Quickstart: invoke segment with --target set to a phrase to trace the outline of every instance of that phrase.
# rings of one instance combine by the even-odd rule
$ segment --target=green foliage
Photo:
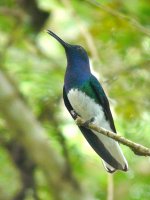
[[[149,133],[150,131],[150,95],[149,91],[150,85],[149,71],[150,59],[149,55],[150,49],[149,27],[150,11],[149,0],[137,1],[139,0],[116,1],[97,1],[104,5],[104,9],[92,3],[94,1],[62,1],[59,4],[57,0],[49,1],[38,0],[38,5],[40,9],[50,12],[51,14],[39,32],[33,31],[33,27],[30,22],[31,16],[22,8],[13,1],[4,1],[0,3],[0,8],[2,13],[0,16],[0,49],[1,67],[14,79],[15,85],[19,88],[21,92],[36,116],[47,130],[49,140],[51,140],[54,148],[62,155],[64,155],[62,141],[58,133],[59,131],[65,139],[68,153],[73,173],[85,187],[99,199],[106,199],[107,193],[107,176],[99,158],[88,145],[81,135],[81,133],[75,128],[62,103],[62,92],[66,61],[65,54],[61,46],[44,32],[45,29],[51,29],[67,41],[73,44],[80,44],[86,48],[93,63],[94,70],[98,72],[104,87],[112,100],[111,106],[114,110],[115,122],[118,131],[128,138],[146,146],[150,145]],[[128,160],[130,169],[128,173],[117,172],[114,176],[115,200],[119,199],[126,200],[145,200],[150,199],[150,189],[149,185],[150,171],[150,161],[148,158],[135,156],[127,147],[123,147],[124,153]],[[17,168],[8,154],[3,144],[0,149],[0,193],[5,195],[6,200],[12,199],[20,188],[20,181]],[[37,188],[37,192],[41,200],[52,199],[45,177],[39,169],[36,169],[35,177]],[[93,57],[93,49],[89,40],[94,44],[99,60]],[[127,17],[122,17],[118,14],[114,15],[107,11],[107,7],[111,8],[115,13],[121,13]],[[0,124],[1,128],[5,128],[5,124]],[[141,26],[137,25],[138,21]]]

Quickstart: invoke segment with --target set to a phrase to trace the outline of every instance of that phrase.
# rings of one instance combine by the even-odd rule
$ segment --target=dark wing
[[[67,96],[65,89],[65,87],[63,87],[63,95],[64,103],[69,112],[73,118],[75,120],[78,114],[76,113],[75,112],[70,103]],[[73,113],[74,111],[74,115]]]
[[[112,166],[116,169],[120,168],[119,164],[113,156],[112,158],[112,156],[107,150],[103,144],[99,139],[91,130],[84,127],[79,126],[79,128],[86,139],[91,146],[95,151],[101,158]],[[65,105],[68,110],[73,118],[75,119],[77,118],[73,115],[72,114],[73,109],[69,101],[66,93],[65,88],[63,88],[63,96]],[[112,172],[114,171],[110,171],[108,172]]]
[[[101,86],[98,80],[92,75],[90,80],[90,84],[92,88],[93,92],[94,91],[97,98],[97,103],[99,103],[102,107],[104,111],[106,119],[107,120],[109,121],[111,129],[116,133],[116,131],[112,115],[110,109],[109,102],[102,87]]]

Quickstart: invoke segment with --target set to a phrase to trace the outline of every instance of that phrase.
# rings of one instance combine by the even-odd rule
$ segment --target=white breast
[[[102,107],[96,103],[93,99],[89,97],[84,93],[80,91],[77,89],[71,89],[68,94],[68,98],[74,110],[85,120],[89,120],[94,117],[94,124],[95,124],[100,127],[102,127],[108,130],[112,131],[109,122],[106,120]],[[113,157],[123,166],[125,165],[126,161],[125,159],[118,143],[112,139],[105,136],[95,131],[93,131],[101,141]],[[109,167],[110,169],[110,167],[106,162],[107,167]]]
[[[88,120],[94,117],[95,119],[95,124],[104,128],[108,130],[111,130],[108,121],[107,122],[102,108],[102,107],[96,103],[93,99],[89,97],[82,92],[77,89],[71,89],[68,94],[68,98],[73,108],[83,119]]]

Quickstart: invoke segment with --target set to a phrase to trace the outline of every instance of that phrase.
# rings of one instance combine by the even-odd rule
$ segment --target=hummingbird
[[[109,102],[107,97],[101,85],[95,76],[91,73],[90,66],[89,58],[87,53],[85,49],[79,45],[73,45],[69,44],[64,41],[53,32],[51,30],[47,30],[48,34],[55,38],[63,47],[65,51],[67,60],[67,66],[64,79],[63,94],[64,103],[69,112],[74,120],[79,116],[87,122],[92,121],[96,126],[104,128],[115,133],[116,133],[116,130],[110,108]],[[91,146],[95,151],[101,158],[105,168],[108,172],[112,173],[117,170],[128,171],[128,164],[123,154],[119,144],[114,140],[95,131],[89,129],[84,126],[78,126],[83,135]]]

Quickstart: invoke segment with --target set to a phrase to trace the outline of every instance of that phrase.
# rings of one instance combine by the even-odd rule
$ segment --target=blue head
[[[65,78],[65,83],[67,83],[67,85],[73,84],[76,85],[82,84],[88,77],[89,79],[90,74],[90,70],[89,59],[87,54],[83,47],[82,47],[78,45],[71,45],[65,42],[55,34],[52,31],[48,30],[47,32],[57,40],[64,48],[66,53],[67,61],[67,66]]]

